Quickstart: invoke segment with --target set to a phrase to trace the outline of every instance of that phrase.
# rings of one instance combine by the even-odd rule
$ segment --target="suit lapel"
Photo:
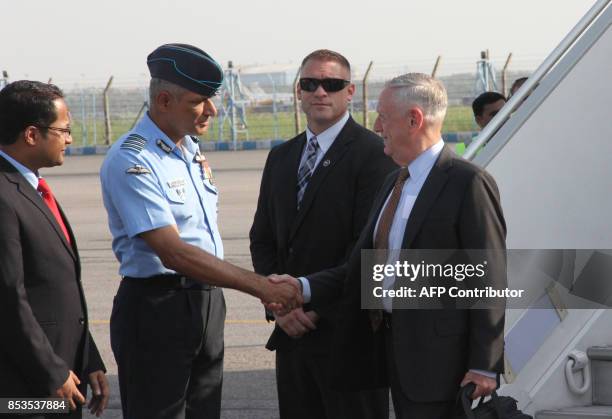
[[[286,243],[297,213],[297,173],[302,153],[306,140],[306,134],[302,133],[296,139],[290,150],[286,154],[284,162],[279,165],[278,179],[273,183],[278,186],[279,193],[279,202],[282,207],[280,213],[283,214],[282,221],[282,226],[280,226],[279,234],[283,234],[282,241]]]
[[[308,212],[316,196],[317,191],[325,179],[335,166],[347,150],[347,145],[353,140],[352,131],[355,123],[350,117],[349,119],[317,166],[307,185],[301,204],[290,230],[289,241],[294,237]],[[294,207],[297,207],[297,172],[298,168],[296,165],[293,185],[294,191]]]
[[[22,175],[8,162],[4,158],[0,157],[0,168],[4,173],[8,180],[16,185],[17,189],[21,195],[38,209],[42,213],[53,228],[66,249],[70,254],[72,258],[76,261],[76,255],[71,246],[67,241],[62,230],[61,229],[54,216],[42,199]],[[60,210],[61,214],[68,229],[69,229],[68,224],[64,215]],[[73,233],[69,230],[71,235]]]
[[[80,272],[80,263],[77,245],[76,244],[76,239],[74,233],[68,220],[60,204],[56,201],[59,210],[63,221],[69,235],[71,244],[64,240],[63,240],[68,247],[70,250],[74,259],[78,262],[77,266]],[[63,239],[64,239],[63,231],[61,237]],[[80,278],[80,273],[79,276]]]
[[[448,175],[446,172],[452,163],[452,153],[448,147],[444,146],[437,161],[432,168],[419,193],[407,222],[402,243],[402,249],[409,249],[431,207],[434,203],[443,187],[446,183],[448,179]]]

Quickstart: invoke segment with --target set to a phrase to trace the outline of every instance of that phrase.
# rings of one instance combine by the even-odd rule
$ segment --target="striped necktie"
[[[314,170],[317,159],[319,149],[320,149],[316,136],[309,139],[306,149],[306,158],[299,168],[298,172],[297,195],[297,206],[299,211],[301,201],[302,201],[306,188]]]

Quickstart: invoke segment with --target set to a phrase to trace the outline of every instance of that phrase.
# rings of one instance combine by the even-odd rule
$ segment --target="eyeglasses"
[[[65,128],[46,126],[37,126],[38,128],[43,129],[47,129],[57,131],[69,135],[67,136],[71,136],[71,128]]]
[[[350,84],[350,81],[342,79],[332,78],[319,79],[313,78],[302,78],[299,80],[300,88],[303,90],[309,92],[313,92],[317,90],[320,85],[327,92],[337,92],[343,89]]]

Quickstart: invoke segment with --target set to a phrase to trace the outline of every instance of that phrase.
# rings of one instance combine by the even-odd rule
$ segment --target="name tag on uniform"
[[[167,183],[169,187],[174,189],[175,188],[184,187],[186,183],[186,182],[184,179],[180,178],[179,179],[169,180]]]
[[[184,179],[180,178],[179,179],[169,180],[167,184],[171,191],[173,191],[179,199],[179,200],[183,202],[185,201],[186,191],[186,187],[185,189],[186,182]]]

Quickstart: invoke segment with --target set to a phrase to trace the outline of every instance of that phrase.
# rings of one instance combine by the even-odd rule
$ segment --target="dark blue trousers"
[[[124,419],[215,419],[220,417],[221,394],[223,370],[225,303],[222,290],[218,288],[209,290],[180,288],[149,285],[144,282],[123,280],[114,300],[111,321],[111,345],[118,367],[119,381],[123,414]]]

